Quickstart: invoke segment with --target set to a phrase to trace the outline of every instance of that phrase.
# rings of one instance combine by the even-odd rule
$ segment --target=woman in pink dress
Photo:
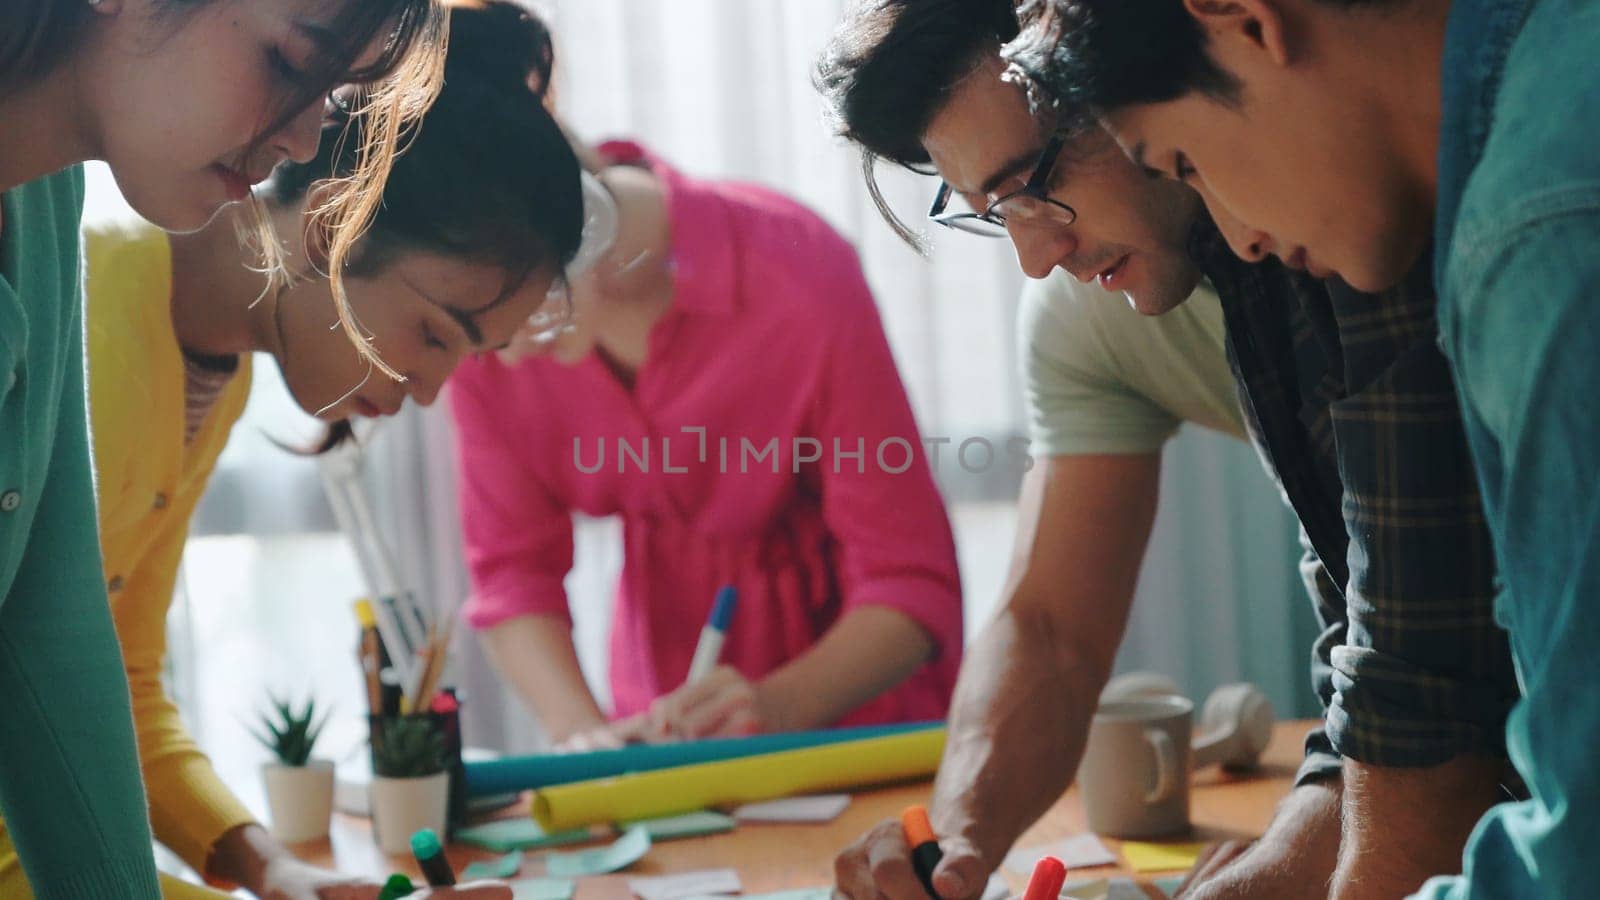
[[[449,386],[459,445],[462,520],[473,590],[464,612],[500,671],[556,742],[579,748],[654,737],[702,737],[943,718],[963,650],[961,596],[952,534],[875,306],[851,247],[815,214],[762,187],[690,178],[634,143],[614,142],[581,153],[614,203],[615,240],[591,270],[572,280],[573,326],[556,339],[463,364]],[[574,512],[623,519],[624,558],[610,637],[611,715],[604,714],[583,680],[574,650],[564,578],[572,566]],[[717,592],[727,584],[739,597],[717,669],[686,685],[691,658]],[[521,12],[505,40],[537,57],[549,41],[539,20]]]

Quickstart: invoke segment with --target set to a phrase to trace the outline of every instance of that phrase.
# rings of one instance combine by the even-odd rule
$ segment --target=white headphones
[[[1221,686],[1214,690],[1204,704],[1193,742],[1193,765],[1196,769],[1218,763],[1228,769],[1250,769],[1256,766],[1270,739],[1275,717],[1269,700],[1257,687],[1248,683],[1234,683]],[[1181,696],[1182,692],[1170,678],[1154,672],[1134,672],[1114,677],[1101,692],[1100,703],[1150,697]]]
[[[567,274],[569,279],[579,276],[591,268],[611,249],[618,235],[620,223],[620,215],[615,199],[596,175],[585,170],[580,172],[580,181],[583,199],[584,215],[580,246],[571,262],[567,265]]]

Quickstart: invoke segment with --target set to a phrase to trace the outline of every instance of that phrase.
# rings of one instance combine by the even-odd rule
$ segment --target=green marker
[[[410,841],[413,854],[429,886],[450,886],[456,883],[454,872],[445,854],[439,838],[431,829],[423,828],[413,834]]]
[[[392,874],[385,883],[378,896],[378,900],[396,900],[414,893],[415,888],[409,878],[403,874]]]

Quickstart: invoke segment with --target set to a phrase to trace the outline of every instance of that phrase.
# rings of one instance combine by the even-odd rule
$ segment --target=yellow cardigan
[[[251,378],[248,357],[209,413],[191,444],[184,444],[185,372],[171,317],[171,255],[168,237],[149,225],[91,229],[85,233],[87,328],[91,415],[103,559],[113,613],[129,679],[141,763],[155,838],[201,873],[217,839],[233,828],[255,819],[225,786],[184,727],[161,682],[166,646],[166,622],[191,516],[217,460],[246,403]],[[20,881],[10,882],[14,851],[0,829],[0,897],[23,896]],[[164,896],[216,896],[213,892],[164,880]]]

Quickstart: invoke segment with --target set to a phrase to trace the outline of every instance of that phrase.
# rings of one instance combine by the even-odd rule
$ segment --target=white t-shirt
[[[1246,437],[1236,384],[1226,357],[1224,319],[1217,294],[1204,281],[1182,305],[1161,316],[1145,316],[1132,309],[1121,292],[1107,292],[1096,284],[1084,285],[1059,270],[1046,279],[1027,283],[1019,307],[1020,356],[1028,403],[1030,451],[1034,456],[1156,453],[1186,420],[1242,439]]]

